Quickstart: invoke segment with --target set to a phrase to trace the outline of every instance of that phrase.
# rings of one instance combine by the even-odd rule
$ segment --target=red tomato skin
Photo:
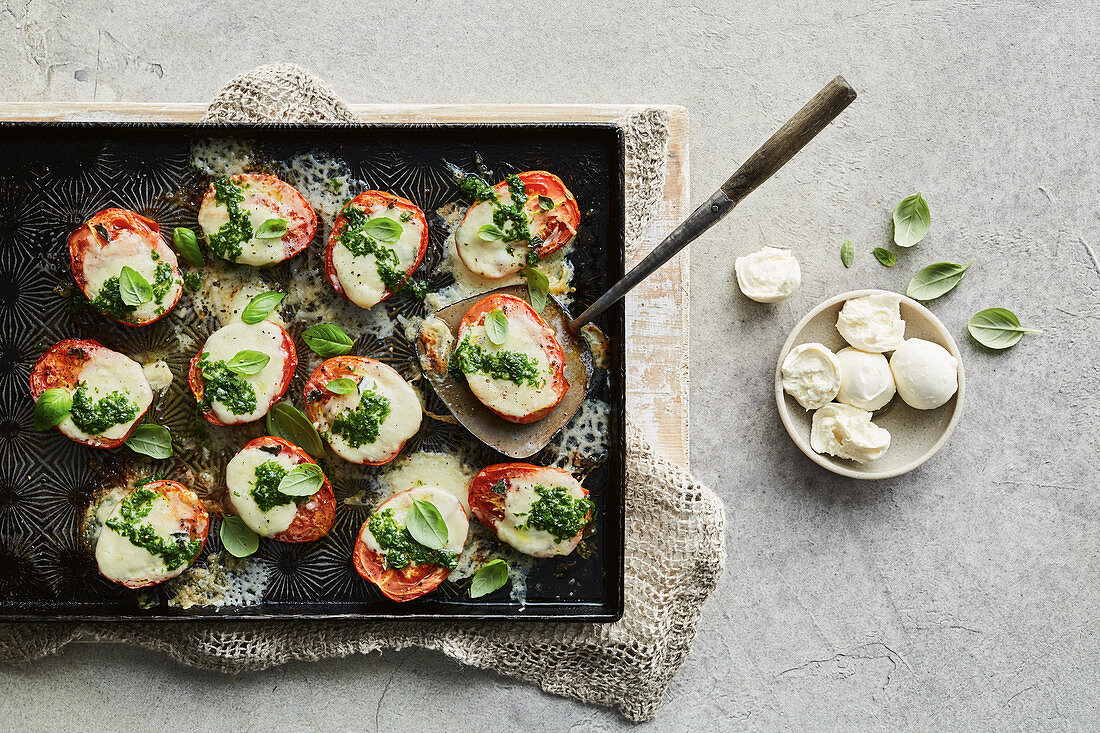
[[[458,338],[459,343],[471,328],[482,323],[487,314],[498,307],[510,318],[515,317],[526,318],[535,322],[543,329],[544,338],[540,344],[552,370],[552,380],[551,385],[556,398],[553,404],[527,415],[517,416],[503,413],[487,405],[485,407],[503,419],[518,424],[527,424],[543,418],[555,408],[567,392],[570,385],[564,374],[564,353],[553,331],[541,316],[527,301],[509,294],[494,294],[480,300],[467,311],[460,324]]]
[[[501,481],[505,481],[505,490],[510,490],[511,480],[525,477],[534,473],[548,470],[559,472],[574,482],[574,477],[567,471],[554,467],[546,467],[520,462],[511,462],[488,466],[480,471],[471,482],[468,489],[468,499],[472,513],[482,523],[494,529],[504,518],[504,509],[505,495],[492,492],[492,487]],[[588,497],[588,492],[582,485],[583,494]]]
[[[335,516],[335,501],[333,488],[326,476],[322,486],[309,502],[297,505],[297,513],[288,528],[272,537],[277,541],[287,543],[299,543],[315,541],[325,536],[333,527]],[[274,436],[262,436],[251,441],[241,449],[279,448],[279,454],[289,457],[300,463],[318,464],[304,450],[284,439]]]
[[[315,236],[317,228],[317,219],[316,212],[300,192],[288,183],[273,175],[253,173],[245,173],[231,176],[230,180],[238,185],[246,184],[265,193],[269,199],[273,201],[272,208],[285,215],[296,214],[288,223],[287,234],[283,236],[284,254],[282,261],[292,258],[307,248]],[[215,190],[212,182],[204,195],[202,206],[215,206]]]
[[[296,350],[291,336],[280,326],[282,333],[282,341],[280,348],[285,356],[283,371],[279,384],[274,395],[267,405],[268,409],[283,397],[289,386],[297,365]],[[204,349],[200,348],[190,363],[187,382],[197,402],[201,402],[204,394],[204,383],[199,365],[199,361]],[[211,409],[202,413],[205,419],[213,425],[222,426],[231,425],[221,421]],[[266,413],[250,422],[256,422],[264,417]],[[247,424],[249,423],[231,423],[232,425]]]
[[[99,239],[93,227],[98,224],[106,228],[110,237],[121,231],[131,231],[137,233],[149,246],[149,252],[156,251],[163,261],[171,265],[174,281],[182,280],[175,252],[164,241],[160,234],[159,225],[154,221],[129,210],[118,208],[109,208],[100,211],[71,234],[68,239],[71,270],[75,283],[87,299],[91,300],[93,295],[88,290],[88,282],[85,275],[85,261],[90,247],[98,246]],[[107,317],[121,324],[140,327],[155,323],[172,311],[182,295],[182,287],[176,289],[174,299],[169,303],[164,303],[164,312],[149,321],[131,322],[102,313]]]
[[[421,242],[415,260],[405,272],[406,277],[411,277],[421,263],[428,247],[429,239],[429,232],[425,216],[422,210],[409,200],[389,193],[375,190],[368,190],[357,195],[348,204],[367,210],[377,204],[392,204],[403,212],[409,212],[418,221],[422,228]],[[327,241],[325,256],[325,274],[338,295],[347,299],[347,295],[341,284],[333,262],[333,252],[339,244],[339,237],[346,221],[342,213],[335,220]],[[387,288],[379,302],[383,302],[394,294]]]
[[[84,365],[91,361],[96,352],[101,351],[112,352],[106,347],[93,339],[66,339],[56,343],[40,356],[32,369],[29,382],[32,399],[36,401],[41,394],[48,389],[55,388],[76,389],[79,379],[79,374]],[[66,436],[75,442],[93,447],[107,449],[122,446],[141,422],[149,408],[138,415],[130,429],[124,436],[116,439],[97,437],[86,439],[76,439]]]

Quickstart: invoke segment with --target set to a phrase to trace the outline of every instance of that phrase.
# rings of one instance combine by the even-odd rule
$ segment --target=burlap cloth
[[[168,624],[0,624],[0,660],[24,661],[43,657],[78,639],[123,642],[159,651],[189,665],[229,672],[260,670],[292,660],[317,660],[414,645],[439,651],[460,662],[533,682],[547,691],[591,703],[615,707],[635,722],[654,716],[669,683],[682,664],[694,638],[702,604],[713,589],[724,567],[723,505],[716,495],[676,466],[655,455],[634,425],[628,425],[624,619],[614,624],[415,622],[184,622]],[[333,91],[303,69],[287,65],[259,67],[232,80],[215,99],[204,119],[211,121],[355,122],[355,116]],[[667,152],[668,118],[661,110],[646,110],[619,120],[626,132],[628,163],[627,200],[628,246],[638,247],[661,193]]]

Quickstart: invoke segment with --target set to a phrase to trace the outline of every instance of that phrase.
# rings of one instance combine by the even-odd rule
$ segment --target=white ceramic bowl
[[[921,465],[935,454],[949,438],[960,418],[965,388],[965,378],[961,355],[953,338],[938,318],[917,301],[899,294],[901,315],[906,324],[905,338],[918,338],[934,342],[946,348],[959,362],[958,391],[945,405],[933,410],[917,410],[908,406],[897,396],[882,409],[874,413],[874,422],[891,433],[891,446],[879,460],[863,464],[812,451],[809,438],[813,411],[807,411],[783,390],[781,366],[789,350],[800,343],[819,342],[836,352],[848,345],[835,327],[838,315],[846,300],[885,291],[875,290],[860,290],[840,294],[815,307],[795,327],[780,352],[775,374],[775,396],[781,420],[795,444],[813,461],[836,474],[861,479],[883,479],[901,475]]]

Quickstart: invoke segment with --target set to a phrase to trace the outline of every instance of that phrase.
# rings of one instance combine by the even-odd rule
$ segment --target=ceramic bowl
[[[814,308],[796,325],[780,352],[775,374],[775,397],[782,422],[794,442],[812,461],[837,474],[858,479],[882,479],[902,475],[918,467],[930,458],[944,445],[960,419],[965,389],[965,378],[962,359],[955,341],[939,319],[919,302],[899,294],[901,315],[906,324],[905,338],[918,338],[934,342],[946,348],[959,362],[958,391],[945,405],[933,410],[919,410],[909,407],[897,396],[883,408],[874,413],[873,422],[891,432],[891,446],[880,459],[864,464],[815,452],[810,445],[810,434],[813,411],[808,411],[782,389],[781,365],[789,350],[802,343],[819,342],[836,352],[848,345],[836,328],[838,314],[846,300],[885,291],[875,290],[858,290],[837,295]]]

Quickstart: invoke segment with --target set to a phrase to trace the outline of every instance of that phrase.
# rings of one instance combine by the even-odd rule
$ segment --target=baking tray
[[[537,562],[528,575],[526,602],[512,601],[504,591],[473,601],[466,597],[466,584],[446,583],[435,593],[401,605],[388,600],[355,573],[350,560],[353,539],[371,506],[344,505],[377,470],[363,468],[360,476],[337,488],[337,523],[326,539],[297,546],[263,540],[255,559],[267,572],[262,602],[246,606],[169,608],[165,586],[146,593],[126,590],[101,578],[81,537],[82,517],[103,476],[131,459],[126,449],[104,451],[77,445],[55,432],[32,431],[28,373],[43,346],[64,337],[90,337],[130,355],[169,352],[176,323],[201,338],[210,330],[208,314],[194,313],[185,302],[162,322],[139,329],[125,328],[93,314],[73,312],[66,237],[97,210],[111,206],[127,207],[156,220],[166,233],[176,226],[197,227],[189,202],[210,178],[189,164],[192,143],[207,138],[233,138],[251,145],[268,164],[308,153],[340,159],[363,185],[396,193],[417,202],[429,216],[430,248],[419,271],[435,289],[448,285],[449,277],[440,267],[447,226],[434,210],[460,198],[444,160],[472,170],[479,158],[497,174],[528,169],[547,169],[562,177],[581,205],[582,223],[570,261],[575,269],[573,308],[582,310],[623,274],[625,152],[621,129],[609,124],[303,125],[238,125],[44,122],[0,124],[0,416],[0,620],[403,619],[535,619],[614,621],[622,616],[625,476],[625,313],[621,302],[597,322],[611,340],[609,367],[593,387],[593,395],[609,404],[606,458],[584,478],[597,509],[579,553]],[[182,377],[191,354],[177,351],[167,360],[174,374],[173,387],[158,402],[153,417],[180,435],[194,429],[195,406]],[[384,339],[364,334],[354,352],[383,360],[408,375],[414,348],[398,333]],[[428,419],[401,455],[473,441],[461,428]],[[399,296],[382,305],[391,317],[424,315],[421,301]],[[300,273],[285,263],[265,271],[269,279],[285,281]],[[477,467],[509,459],[482,446],[476,456]],[[287,396],[300,406],[304,367],[301,363]],[[223,548],[213,530],[196,567]],[[433,392],[424,388],[427,411],[446,413]],[[322,224],[310,250],[321,250],[328,227]],[[183,465],[194,458],[176,453]],[[343,323],[356,336],[355,323]]]

